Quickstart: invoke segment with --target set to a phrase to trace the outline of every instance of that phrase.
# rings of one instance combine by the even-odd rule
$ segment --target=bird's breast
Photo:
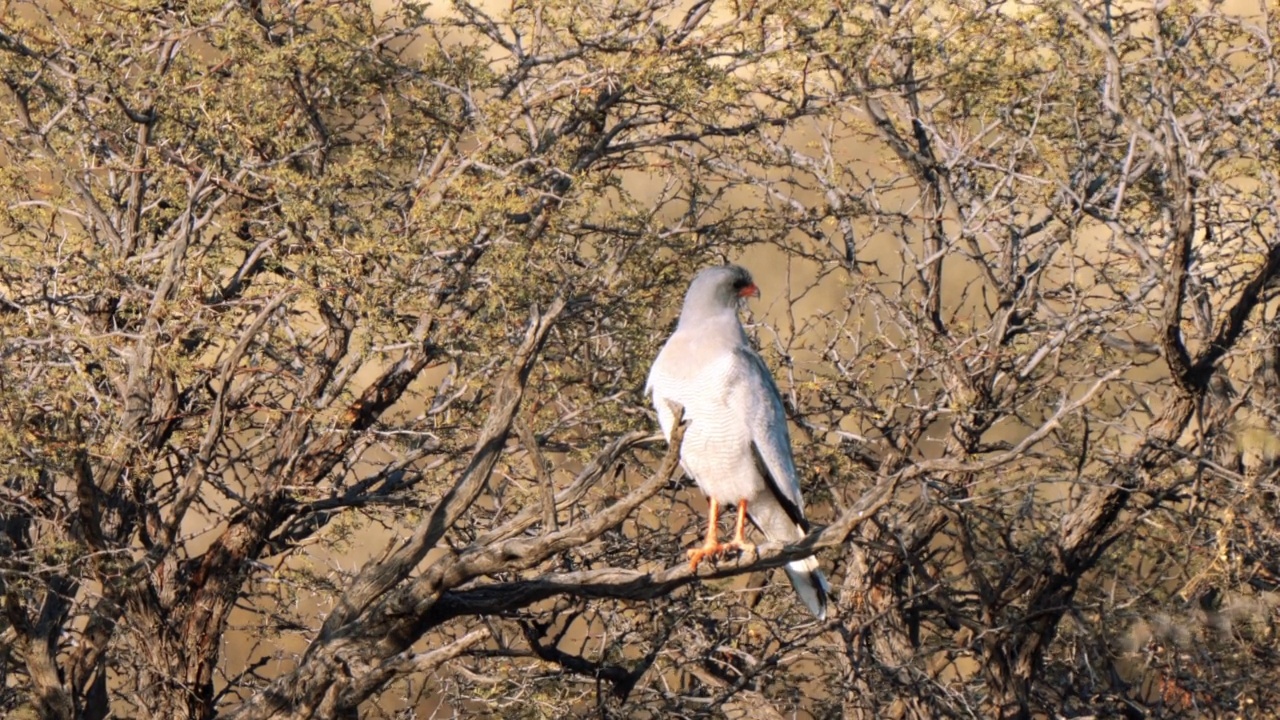
[[[653,380],[654,400],[665,434],[670,435],[673,416],[665,402],[671,401],[683,406],[688,424],[681,451],[682,462],[705,494],[727,504],[754,497],[764,487],[751,452],[752,433],[748,420],[747,396],[732,353],[715,357],[704,357],[700,364],[665,364],[656,366]]]

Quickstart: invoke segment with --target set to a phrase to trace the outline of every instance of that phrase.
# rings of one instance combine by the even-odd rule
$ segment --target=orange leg
[[[693,548],[687,551],[692,571],[696,571],[698,564],[707,557],[714,557],[724,552],[728,546],[717,541],[717,529],[719,513],[719,503],[714,499],[709,499],[709,520],[708,529],[705,541],[701,547]]]
[[[729,543],[718,543],[717,532],[720,504],[714,499],[709,499],[709,523],[707,535],[703,545],[686,551],[690,560],[691,569],[695,571],[700,562],[708,557],[714,558],[731,549],[736,549],[744,553],[755,550],[755,545],[744,539],[744,534],[747,502],[742,499],[738,504],[737,518],[734,536]]]
[[[726,545],[731,548],[735,548],[744,553],[750,552],[754,552],[756,548],[754,544],[746,540],[744,535],[746,516],[747,501],[744,499],[739,501],[738,505],[737,518],[733,539]]]

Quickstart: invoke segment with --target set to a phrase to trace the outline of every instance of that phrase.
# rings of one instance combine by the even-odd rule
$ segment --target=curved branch
[[[320,633],[322,641],[359,616],[362,610],[409,574],[478,497],[483,490],[501,453],[516,414],[534,361],[551,327],[567,305],[565,298],[559,295],[543,315],[533,308],[525,338],[512,360],[508,372],[496,389],[492,410],[481,431],[472,459],[460,477],[431,514],[418,528],[411,539],[385,560],[371,564],[364,569],[327,619]]]
[[[1244,329],[1246,321],[1253,310],[1262,302],[1265,290],[1280,277],[1280,240],[1269,248],[1265,261],[1245,287],[1220,323],[1212,341],[1196,360],[1192,371],[1195,377],[1207,383],[1217,363],[1235,344]]]
[[[575,572],[543,574],[527,580],[489,584],[467,590],[444,592],[423,618],[423,624],[430,627],[460,616],[507,613],[558,595],[629,600],[649,600],[667,595],[679,588],[702,579],[718,579],[781,567],[795,560],[811,556],[821,549],[843,545],[858,527],[891,501],[902,475],[896,475],[882,480],[831,525],[814,530],[797,543],[786,545],[774,542],[758,545],[756,554],[701,567],[700,571],[692,571],[687,563],[652,571],[608,567]]]

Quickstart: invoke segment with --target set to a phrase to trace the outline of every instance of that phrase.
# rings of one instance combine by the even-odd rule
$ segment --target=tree
[[[1133,6],[1081,2],[904,4],[618,2],[590,9],[564,2],[390,6],[329,2],[18,4],[5,8],[0,43],[4,253],[0,281],[2,705],[17,717],[348,717],[428,713],[637,716],[990,717],[1236,713],[1274,704],[1276,553],[1274,433],[1277,164],[1276,20],[1265,3]],[[816,529],[804,542],[689,571],[682,551],[697,533],[699,501],[655,429],[640,387],[690,275],[723,258],[744,258],[766,292],[751,327],[785,394]],[[805,616],[770,570],[816,550],[836,584],[836,605],[825,624]]]

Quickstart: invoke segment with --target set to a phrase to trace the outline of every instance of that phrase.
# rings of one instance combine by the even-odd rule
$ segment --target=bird
[[[770,371],[749,341],[738,316],[739,306],[748,298],[761,296],[748,270],[736,265],[706,267],[693,278],[685,295],[676,328],[656,356],[646,382],[664,436],[669,440],[675,423],[675,404],[683,408],[687,426],[681,447],[680,464],[708,499],[709,524],[704,544],[687,551],[694,572],[702,561],[734,550],[753,553],[756,547],[743,536],[747,517],[768,540],[790,543],[804,538],[809,529],[781,397]],[[785,570],[804,605],[820,620],[825,620],[830,587],[815,556],[788,563]],[[718,542],[717,525],[721,508],[737,508],[733,538],[727,543]]]

